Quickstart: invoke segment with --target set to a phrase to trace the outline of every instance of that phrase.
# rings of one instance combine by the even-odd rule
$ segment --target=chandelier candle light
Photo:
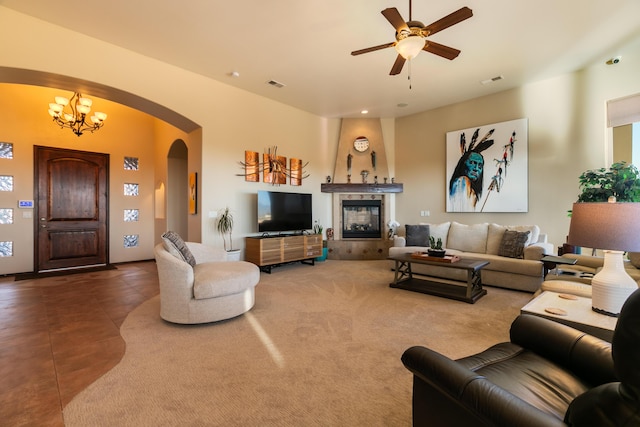
[[[592,279],[592,309],[597,312],[611,316],[618,316],[625,301],[638,287],[638,283],[625,272],[623,257],[624,251],[640,252],[640,203],[617,203],[613,199],[609,202],[593,203],[582,202],[573,204],[568,240],[568,244],[596,249],[603,249],[604,255],[604,266]]]
[[[61,96],[55,96],[55,103],[50,103],[48,112],[53,117],[53,121],[62,128],[70,128],[75,135],[80,136],[86,131],[94,132],[103,126],[108,114],[100,112],[95,112],[90,118],[90,122],[87,121],[87,117],[90,113],[92,104],[92,100],[83,96],[79,93],[75,92],[70,100]],[[65,111],[66,106],[70,108]]]

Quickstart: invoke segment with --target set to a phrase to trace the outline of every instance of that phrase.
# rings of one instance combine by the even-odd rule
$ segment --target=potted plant
[[[234,224],[233,216],[228,207],[224,208],[226,209],[220,211],[216,220],[216,230],[222,235],[224,248],[227,252],[227,260],[239,260],[240,256],[240,250],[234,250],[232,244],[232,232]],[[229,244],[229,248],[227,248],[227,241],[225,237],[228,235]]]
[[[315,258],[316,261],[325,261],[328,255],[328,251],[327,242],[323,237],[322,244],[322,255],[318,257]],[[323,226],[319,224],[317,220],[316,220],[312,229],[313,233],[314,234],[318,234],[322,236],[323,228]]]
[[[622,162],[613,163],[608,169],[602,168],[595,170],[588,170],[582,173],[579,178],[581,193],[578,198],[577,202],[607,202],[610,197],[615,197],[617,202],[640,202],[640,174],[635,166],[622,161]]]
[[[389,226],[388,233],[388,237],[389,239],[393,239],[397,234],[397,230],[400,225],[399,221],[394,220],[390,220],[387,224],[388,228]]]
[[[442,239],[440,238],[436,239],[432,236],[429,237],[430,246],[427,251],[429,256],[440,257],[444,257],[446,252],[442,247]]]

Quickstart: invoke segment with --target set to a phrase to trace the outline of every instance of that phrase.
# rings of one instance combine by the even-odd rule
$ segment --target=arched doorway
[[[188,203],[189,197],[188,184],[188,149],[184,141],[178,139],[172,143],[167,156],[167,183],[166,187],[167,201],[167,228],[178,233],[186,239],[188,235]]]

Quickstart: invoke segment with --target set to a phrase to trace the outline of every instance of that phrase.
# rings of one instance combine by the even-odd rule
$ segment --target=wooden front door
[[[36,220],[35,243],[35,271],[71,268],[95,265],[108,264],[108,177],[109,155],[105,154],[36,146],[34,154]]]

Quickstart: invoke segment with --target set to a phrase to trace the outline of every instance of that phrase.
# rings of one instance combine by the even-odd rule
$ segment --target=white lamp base
[[[638,287],[637,282],[627,274],[624,268],[623,255],[623,251],[614,251],[604,250],[604,264],[602,270],[595,275],[592,280],[592,309],[599,313],[611,316],[616,317],[620,314],[622,306],[626,300]]]

